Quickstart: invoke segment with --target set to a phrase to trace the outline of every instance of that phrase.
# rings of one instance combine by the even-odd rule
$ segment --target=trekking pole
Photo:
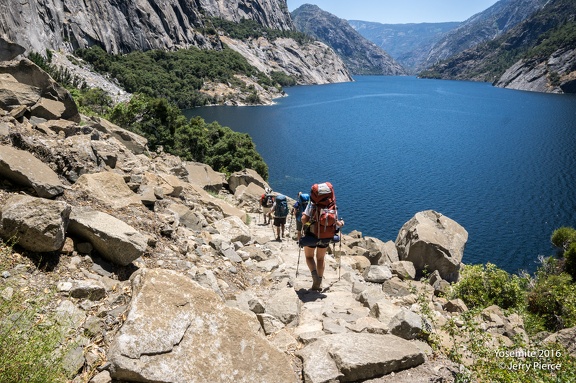
[[[339,242],[339,251],[338,270],[338,275],[339,275],[338,279],[340,282],[341,274],[341,266],[342,248],[342,238],[343,234],[341,230],[340,229]]]
[[[342,233],[340,233],[339,242],[339,252],[338,269],[338,275],[339,275],[338,279],[340,282],[341,274],[341,266],[342,248]]]
[[[299,263],[301,254],[301,250],[302,248],[303,247],[299,246],[299,250],[297,263],[296,278],[298,277],[299,269]]]

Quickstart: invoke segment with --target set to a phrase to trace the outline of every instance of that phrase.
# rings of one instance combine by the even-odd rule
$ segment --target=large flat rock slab
[[[108,354],[112,379],[138,382],[175,382],[200,383],[209,382],[284,383],[297,382],[296,377],[286,356],[267,341],[258,331],[260,327],[256,317],[240,310],[226,306],[214,292],[204,288],[186,276],[173,271],[158,269],[142,269],[132,279],[133,293],[126,321],[113,341]]]
[[[15,238],[19,245],[28,250],[36,252],[49,252],[59,250],[63,246],[68,225],[71,208],[67,203],[60,201],[56,201],[23,195],[14,195],[2,206],[0,224],[0,232],[3,238],[8,239]]]
[[[100,173],[85,174],[79,177],[73,188],[77,190],[82,190],[95,199],[114,208],[120,208],[132,205],[141,205],[141,200],[128,186],[125,182],[123,177],[119,174],[111,172],[98,172]]]
[[[89,208],[74,207],[70,215],[69,232],[85,239],[89,241],[93,246],[103,257],[116,264],[126,266],[136,259],[143,255],[147,247],[148,237],[144,235],[126,223],[108,214],[93,210]]]
[[[0,176],[4,177],[17,184],[31,187],[35,190],[39,197],[48,198],[52,198],[63,193],[64,187],[56,173],[47,165],[27,151],[16,149],[10,146],[0,145]]]
[[[323,336],[297,353],[303,361],[304,378],[306,383],[352,382],[366,380],[417,366],[425,362],[425,357],[422,351],[410,342],[395,336],[387,334],[383,335],[362,333],[343,333]]]

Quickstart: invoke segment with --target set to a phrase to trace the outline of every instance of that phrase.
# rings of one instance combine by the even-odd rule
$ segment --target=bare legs
[[[304,247],[304,251],[307,265],[312,274],[313,281],[312,290],[320,290],[323,275],[325,267],[325,263],[324,260],[327,248],[320,248]]]
[[[280,239],[284,237],[285,225],[283,224],[279,225],[281,226],[276,226],[276,234],[277,239]],[[283,235],[280,235],[280,231],[281,233]]]

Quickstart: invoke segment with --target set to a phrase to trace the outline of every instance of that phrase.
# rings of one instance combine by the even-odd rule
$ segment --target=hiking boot
[[[317,291],[321,291],[322,289],[321,284],[322,286],[322,279],[324,278],[316,276],[316,279],[313,278],[313,282],[311,290]]]
[[[315,270],[311,272],[311,274],[313,282],[311,289],[311,290],[320,291],[321,289],[322,277],[319,277],[316,270]]]

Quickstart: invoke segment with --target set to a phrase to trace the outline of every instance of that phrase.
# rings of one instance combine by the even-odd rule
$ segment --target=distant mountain
[[[549,0],[545,7],[503,35],[486,43],[480,44],[434,66],[429,71],[423,72],[421,76],[448,79],[462,79],[494,82],[496,86],[544,92],[569,93],[576,93],[576,2],[572,0]]]
[[[438,62],[484,42],[492,40],[505,33],[529,17],[535,12],[543,7],[549,0],[501,0],[482,12],[478,13],[462,23],[455,29],[448,33],[435,44],[430,51],[425,59],[425,66],[432,66]]]
[[[353,74],[390,75],[406,75],[406,70],[387,53],[375,44],[369,41],[361,35],[345,21],[325,11],[314,5],[306,4],[294,10],[291,14],[293,22],[297,30],[323,42],[332,48],[343,60],[348,68]]]
[[[373,42],[387,52],[400,64],[410,72],[414,73],[423,69],[429,52],[434,45],[448,32],[459,26],[461,22],[429,23],[405,24],[385,24],[355,20],[348,20],[349,24],[364,37]]]

